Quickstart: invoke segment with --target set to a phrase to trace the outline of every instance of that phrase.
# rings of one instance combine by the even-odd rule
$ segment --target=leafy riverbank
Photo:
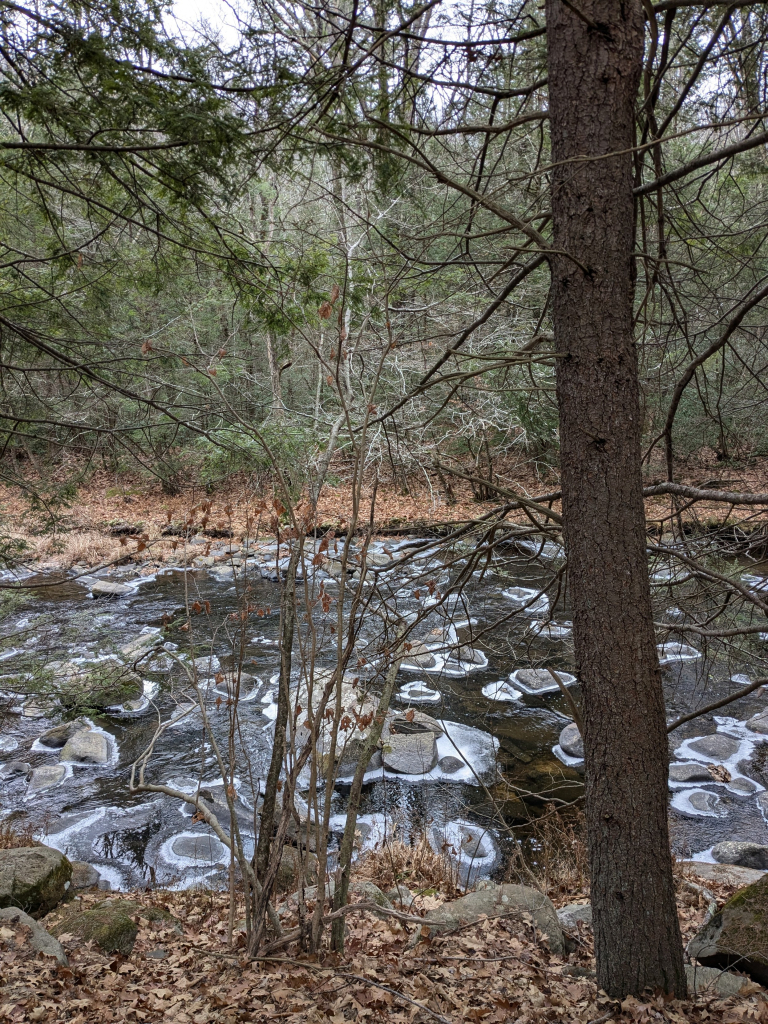
[[[230,1024],[279,1020],[304,1024],[384,1019],[390,1024],[433,1021],[538,1024],[549,1022],[720,1022],[730,1024],[768,1019],[765,991],[753,983],[728,1000],[706,991],[685,1002],[627,998],[621,1005],[603,995],[596,987],[591,933],[582,927],[569,954],[557,958],[529,925],[508,919],[485,920],[407,949],[415,925],[362,912],[348,915],[347,954],[310,957],[290,948],[254,961],[245,957],[243,933],[236,933],[233,947],[227,944],[229,898],[227,893],[198,890],[136,892],[125,895],[147,907],[159,907],[181,921],[181,930],[137,916],[140,928],[130,956],[108,955],[74,937],[61,936],[70,967],[9,948],[7,935],[0,931],[2,987],[0,1021],[84,1024],[123,1021],[176,1024]],[[678,878],[678,909],[685,942],[703,922],[706,902]],[[415,917],[443,902],[446,893],[416,896],[406,911]],[[105,898],[105,893],[90,891],[76,897],[78,913]],[[736,887],[706,881],[720,902]],[[582,891],[555,894],[556,906],[584,898]],[[286,911],[284,922],[288,927],[296,923]]]

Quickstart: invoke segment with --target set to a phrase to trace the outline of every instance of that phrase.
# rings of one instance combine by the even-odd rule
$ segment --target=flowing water
[[[24,580],[48,585],[22,593],[1,621],[0,673],[6,711],[0,731],[0,814],[33,824],[37,836],[75,859],[91,862],[114,889],[151,882],[181,886],[222,881],[229,854],[203,823],[192,820],[193,808],[170,795],[129,792],[130,766],[148,745],[159,722],[174,722],[158,740],[145,781],[192,793],[198,785],[215,801],[222,784],[199,711],[189,707],[190,690],[184,669],[196,655],[213,733],[226,751],[228,740],[227,677],[237,650],[244,676],[234,747],[239,820],[247,843],[252,842],[253,809],[269,760],[275,711],[280,586],[276,579],[286,562],[272,544],[254,544],[233,559],[202,568],[162,570],[152,577],[137,576],[135,568],[113,570],[100,576],[129,586],[125,593],[95,599],[90,592],[98,577]],[[438,764],[425,773],[405,774],[381,767],[368,771],[360,820],[364,844],[425,830],[436,847],[458,856],[461,875],[501,872],[510,841],[495,808],[518,830],[550,800],[573,801],[582,791],[581,763],[558,746],[559,735],[572,718],[569,704],[551,677],[524,674],[529,667],[552,667],[566,683],[573,665],[569,609],[560,597],[552,604],[535,596],[544,584],[554,596],[561,551],[551,544],[532,554],[512,549],[471,575],[460,599],[441,600],[464,565],[460,557],[435,556],[426,542],[415,561],[399,561],[413,545],[378,543],[371,548],[380,589],[400,616],[422,615],[414,632],[412,654],[400,669],[396,707],[422,709],[443,723]],[[715,715],[693,721],[672,734],[671,751],[681,781],[670,782],[673,840],[678,853],[709,859],[712,845],[727,838],[768,843],[766,738],[745,728],[744,721],[765,707],[765,698],[755,694]],[[29,679],[52,662],[96,663],[107,656],[133,660],[120,651],[130,642],[155,646],[139,667],[146,697],[132,706],[88,716],[91,727],[107,736],[107,760],[93,765],[60,760],[62,752],[39,741],[60,719],[39,696],[19,696],[19,679]],[[715,651],[699,652],[674,640],[674,622],[685,614],[673,607],[666,612],[671,632],[661,652],[669,718],[728,693],[735,668]],[[331,666],[334,658],[339,568],[326,561],[324,568],[307,568],[307,593],[320,598],[315,607],[315,666]],[[378,616],[365,620],[356,644],[361,686],[381,689],[375,665],[383,665]],[[334,787],[331,827],[341,831],[351,774]],[[242,607],[245,580],[251,613],[243,634],[234,615]],[[720,782],[705,769],[711,762],[725,766],[731,779]],[[184,632],[186,601],[202,608]],[[655,588],[667,586],[669,572],[656,567]],[[309,657],[306,646],[295,654],[295,664]]]

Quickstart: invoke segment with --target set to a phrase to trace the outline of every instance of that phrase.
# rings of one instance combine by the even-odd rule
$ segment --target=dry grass
[[[355,866],[355,877],[371,879],[383,892],[401,883],[415,893],[438,892],[447,897],[457,895],[458,881],[455,870],[450,861],[432,848],[426,836],[422,835],[413,846],[398,839],[392,839],[382,846],[365,854]]]
[[[550,807],[544,815],[532,824],[532,839],[536,853],[534,871],[543,889],[556,904],[559,896],[567,896],[569,902],[576,896],[589,896],[589,869],[586,842],[586,829],[583,811],[572,811],[565,817]]]
[[[0,850],[28,847],[36,844],[33,832],[33,826],[27,822],[22,823],[4,822],[0,824]]]

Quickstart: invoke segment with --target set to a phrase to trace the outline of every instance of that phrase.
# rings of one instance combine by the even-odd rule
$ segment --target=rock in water
[[[757,870],[768,870],[768,846],[748,842],[726,841],[713,846],[712,854],[717,863],[736,865]]]
[[[17,955],[19,947],[28,946],[37,953],[53,957],[63,966],[68,966],[68,961],[65,953],[59,941],[47,932],[45,928],[19,908],[7,908],[0,911],[0,928],[3,934],[0,940],[0,950],[5,946],[10,947],[9,952]],[[12,940],[10,934],[6,935],[6,931],[12,933]]]
[[[768,984],[768,930],[765,925],[768,918],[768,875],[757,882],[737,892],[724,905],[701,929],[688,945],[688,953],[704,966],[722,968],[736,966],[761,984]]]
[[[676,763],[669,766],[669,777],[670,781],[683,783],[690,782],[712,782],[712,777],[706,766],[696,763]]]
[[[388,737],[382,751],[383,764],[388,769],[397,773],[414,775],[425,774],[431,771],[437,763],[438,757],[436,738],[433,732],[422,732],[407,735],[395,734]]]
[[[725,761],[738,751],[740,744],[739,739],[720,733],[716,733],[709,736],[701,737],[693,741],[689,745],[690,749],[698,753],[718,761]]]
[[[765,709],[746,721],[746,728],[756,733],[765,735],[768,734],[768,709]]]
[[[584,748],[583,741],[578,726],[573,721],[560,732],[559,741],[560,746],[565,753],[572,757],[584,759]]]
[[[537,928],[546,937],[552,954],[561,955],[564,950],[563,934],[554,906],[546,896],[534,889],[524,886],[512,884],[491,885],[444,904],[424,917],[424,926],[429,929],[429,937],[478,921],[484,917],[493,918],[503,916],[523,923],[526,917],[532,918]],[[409,944],[416,945],[426,928],[422,928],[412,938]]]
[[[133,588],[125,584],[103,580],[98,580],[91,585],[90,592],[95,597],[119,597],[124,596],[133,592]]]
[[[453,774],[461,770],[465,767],[465,762],[459,758],[452,755],[445,755],[438,761],[438,765],[444,774]]]
[[[33,770],[32,774],[27,787],[27,797],[45,791],[60,784],[66,776],[67,768],[63,765],[44,765]]]
[[[106,764],[110,758],[109,742],[105,734],[94,731],[79,731],[67,741],[61,752],[60,760],[86,764]]]
[[[422,711],[412,709],[406,713],[399,713],[393,716],[389,726],[392,733],[403,734],[413,734],[421,732],[431,732],[438,736],[443,734],[444,730],[440,722]]]
[[[50,929],[54,936],[71,935],[83,942],[93,941],[105,952],[128,956],[133,948],[139,928],[135,918],[156,922],[165,927],[173,927],[178,933],[183,931],[180,921],[168,912],[157,907],[147,906],[133,900],[116,898],[99,902],[86,911],[71,913],[65,916]]]
[[[39,742],[44,745],[50,748],[57,749],[64,747],[68,740],[72,738],[77,732],[91,730],[91,725],[81,720],[61,724],[50,729],[39,737]]]
[[[37,846],[0,850],[0,907],[20,908],[31,914],[48,912],[56,906],[63,897],[72,875],[72,868],[68,859],[60,851],[41,845]]]

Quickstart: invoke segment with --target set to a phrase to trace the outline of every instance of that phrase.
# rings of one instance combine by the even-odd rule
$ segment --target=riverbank
[[[124,1021],[172,1024],[259,1024],[280,1019],[291,1024],[314,1024],[383,1019],[389,1024],[482,1021],[492,1024],[514,1021],[518,1024],[622,1022],[717,1022],[732,1024],[766,1020],[766,990],[746,979],[740,994],[724,999],[711,989],[674,1003],[660,999],[612,1001],[597,989],[591,931],[580,924],[571,937],[571,952],[554,955],[537,929],[508,917],[486,920],[408,947],[416,925],[365,911],[349,914],[345,954],[305,955],[292,946],[255,961],[246,958],[243,932],[235,932],[233,944],[228,944],[229,894],[202,890],[156,890],[119,894],[133,901],[138,934],[128,955],[109,953],[66,932],[59,935],[70,966],[25,950],[8,951],[9,931],[0,930],[0,946],[4,945],[0,1021],[84,1024]],[[707,904],[681,872],[678,878],[678,907],[684,942],[689,941],[703,922]],[[444,903],[447,893],[415,896],[401,912],[416,918]],[[110,895],[88,890],[75,896],[67,911],[82,914]],[[737,888],[707,880],[706,885],[721,903]],[[554,893],[556,907],[585,898],[584,892]],[[286,903],[280,906],[287,929],[298,922]],[[62,917],[61,907],[41,920],[47,928]]]
[[[211,493],[194,482],[173,498],[163,493],[159,485],[136,476],[96,473],[63,503],[30,502],[27,494],[16,487],[0,486],[0,532],[15,545],[22,560],[46,569],[88,567],[125,560],[148,567],[194,559],[201,552],[184,553],[179,537],[188,523],[194,524],[198,538],[214,541],[268,531],[274,514],[271,494],[255,493],[250,482],[233,478],[221,489]],[[495,502],[477,501],[469,481],[453,479],[450,500],[444,488],[413,480],[405,494],[402,484],[385,483],[375,488],[363,487],[357,521],[362,531],[372,522],[376,534],[443,533],[492,513]],[[681,521],[693,531],[712,530],[727,524],[750,534],[764,531],[768,526],[768,511],[753,506],[734,509],[731,505],[701,502],[681,510]],[[703,465],[682,476],[682,482],[710,489],[734,488],[752,492],[768,492],[768,461],[735,474]],[[351,485],[342,483],[322,489],[314,528],[344,530],[354,516],[355,502]],[[508,490],[531,497],[558,491],[557,479],[542,481],[532,475],[500,480]],[[645,502],[649,533],[657,532],[670,515],[669,497],[652,497]],[[531,525],[523,512],[517,511],[508,515],[508,521]],[[559,501],[554,500],[551,508],[559,512]]]

